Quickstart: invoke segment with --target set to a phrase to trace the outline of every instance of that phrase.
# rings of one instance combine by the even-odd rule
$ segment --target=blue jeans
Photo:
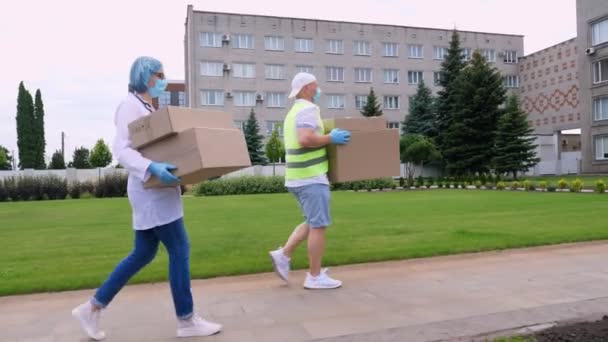
[[[110,275],[97,291],[91,302],[95,305],[102,307],[106,307],[116,295],[134,275],[155,258],[160,242],[166,247],[169,255],[169,280],[176,313],[179,319],[189,319],[193,313],[193,303],[190,280],[189,249],[189,242],[182,217],[175,221],[165,225],[146,230],[135,230],[135,245],[131,254],[121,261]]]

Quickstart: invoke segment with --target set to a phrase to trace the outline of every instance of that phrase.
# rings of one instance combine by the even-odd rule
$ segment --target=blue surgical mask
[[[157,79],[155,82],[153,87],[149,88],[149,93],[152,98],[158,98],[165,90],[167,88],[167,84],[168,84],[167,80],[161,79]]]
[[[321,93],[321,89],[318,87],[315,94],[312,99],[314,103],[318,103],[320,99]]]

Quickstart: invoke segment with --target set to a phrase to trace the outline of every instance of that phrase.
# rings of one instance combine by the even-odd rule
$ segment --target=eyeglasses
[[[153,73],[153,75],[154,75],[160,79],[164,80],[165,78],[165,77],[164,73],[160,72],[156,73]]]

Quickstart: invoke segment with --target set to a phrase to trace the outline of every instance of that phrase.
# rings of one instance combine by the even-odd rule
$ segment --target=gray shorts
[[[330,189],[328,185],[324,184],[312,184],[299,187],[290,187],[289,191],[295,196],[299,203],[306,221],[310,228],[323,228],[327,227],[331,224],[330,213]]]

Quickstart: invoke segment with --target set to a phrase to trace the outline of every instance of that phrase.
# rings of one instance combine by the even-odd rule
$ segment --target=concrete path
[[[224,332],[211,338],[175,339],[175,323],[169,289],[166,283],[131,286],[124,289],[104,313],[102,324],[109,341],[236,341],[240,342],[255,341],[408,341],[473,340],[470,336],[601,314],[608,311],[608,242],[599,242],[494,252],[404,261],[357,265],[333,268],[330,274],[346,283],[342,289],[327,291],[308,291],[301,288],[304,275],[301,271],[293,272],[291,286],[284,286],[274,274],[265,274],[193,281],[196,306],[203,316],[223,324]],[[0,298],[0,342],[55,342],[86,341],[70,314],[71,309],[92,295],[92,290]]]

